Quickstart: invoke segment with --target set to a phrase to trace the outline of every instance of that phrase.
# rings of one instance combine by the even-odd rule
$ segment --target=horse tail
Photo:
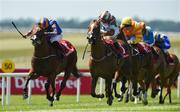
[[[78,78],[84,75],[80,72],[79,71],[76,65],[73,67],[72,74],[77,78]]]

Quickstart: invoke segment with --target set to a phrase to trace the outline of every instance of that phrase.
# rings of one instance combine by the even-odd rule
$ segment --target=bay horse
[[[168,94],[169,96],[169,103],[172,103],[171,96],[171,87],[177,79],[178,76],[180,71],[180,63],[178,57],[174,54],[170,53],[170,55],[174,62],[172,63],[174,64],[168,64],[165,60],[163,61],[166,63],[165,70],[165,74],[159,74],[156,78],[155,86],[153,86],[153,90],[151,94],[151,95],[153,98],[159,93],[155,90],[157,90],[156,87],[158,85],[160,85],[160,90],[159,103],[162,104],[164,103],[165,99],[167,96]],[[163,94],[163,87],[167,87],[167,92],[163,98],[162,92]],[[166,58],[164,55],[164,59],[165,59]]]
[[[153,61],[153,55],[150,46],[144,43],[134,44],[129,44],[126,42],[128,41],[121,37],[124,37],[122,36],[118,38],[122,40],[128,45],[130,52],[131,61],[132,69],[132,74],[133,74],[128,83],[130,84],[127,90],[131,92],[132,92],[131,90],[132,88],[133,90],[133,94],[137,100],[138,93],[137,88],[137,84],[139,83],[143,91],[143,102],[145,105],[148,104],[147,97],[147,92],[149,85],[151,81],[154,68]],[[130,94],[129,92],[126,92],[126,97],[125,102],[128,102],[129,100],[129,95],[132,102],[134,99]],[[123,89],[126,82],[125,80],[122,84]],[[130,81],[132,81],[132,87],[131,89],[131,84]],[[126,68],[122,68],[122,70],[125,69],[124,71],[126,70]],[[120,32],[122,32],[122,29],[120,29]],[[142,44],[141,46],[138,44]],[[122,96],[123,94],[120,96],[123,98]],[[126,72],[122,73],[124,74]],[[122,99],[119,100],[122,101]],[[124,76],[126,76],[125,74]]]
[[[63,89],[65,88],[67,79],[68,79],[72,72],[72,75],[73,73],[75,77],[79,78],[81,74],[79,73],[76,65],[77,61],[77,54],[76,50],[73,45],[69,42],[65,40],[60,40],[62,41],[58,43],[60,43],[64,46],[65,54],[66,55],[63,59],[63,60],[58,57],[54,48],[50,45],[48,39],[46,34],[45,36],[45,31],[40,29],[36,27],[34,27],[32,31],[33,31],[33,34],[31,36],[32,43],[34,47],[34,52],[31,63],[32,67],[32,68],[29,74],[23,90],[24,91],[23,94],[24,99],[28,98],[27,91],[27,86],[29,82],[29,80],[33,80],[41,76],[47,77],[47,81],[45,84],[45,86],[47,98],[50,102],[50,106],[53,106],[53,104],[55,93],[55,80],[57,75],[64,71],[64,78],[62,82],[59,90],[56,95],[56,98],[58,101],[61,94]],[[50,95],[50,91],[49,90],[51,84],[52,90],[52,95]]]
[[[105,90],[107,99],[107,103],[108,105],[112,105],[113,101],[112,90],[112,80],[114,77],[115,72],[120,71],[120,69],[125,62],[129,58],[125,58],[117,59],[116,54],[115,55],[109,46],[108,47],[105,41],[106,41],[103,37],[100,32],[100,23],[98,20],[94,20],[89,24],[88,31],[88,38],[87,36],[88,41],[91,46],[91,57],[89,61],[89,67],[92,78],[91,92],[91,96],[97,98],[103,98],[104,96],[104,94],[96,94],[96,92],[95,91],[98,78],[99,77],[101,77],[105,79]],[[124,50],[123,45],[122,47],[123,42],[122,41],[120,42],[119,40],[119,43],[123,50]],[[123,51],[126,52],[128,51]],[[127,70],[128,72],[128,69]]]

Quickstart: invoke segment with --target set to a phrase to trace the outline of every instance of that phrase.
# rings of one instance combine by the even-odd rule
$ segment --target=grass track
[[[77,111],[75,112],[84,111],[101,111],[105,112],[114,111],[126,111],[130,112],[130,111],[134,112],[138,111],[145,112],[168,112],[172,111],[179,112],[180,110],[180,98],[178,98],[177,99],[176,94],[173,94],[172,100],[174,102],[171,104],[168,103],[168,97],[166,100],[165,104],[162,105],[158,103],[158,98],[153,99],[149,98],[149,104],[146,106],[145,106],[140,102],[137,104],[136,105],[132,102],[126,104],[123,102],[117,102],[117,99],[115,99],[113,104],[112,106],[108,106],[106,103],[106,98],[105,98],[100,101],[97,99],[93,98],[89,95],[84,95],[80,97],[80,102],[78,103],[76,103],[76,97],[74,96],[67,96],[63,95],[61,98],[61,101],[57,102],[55,102],[53,107],[49,107],[48,104],[47,100],[46,100],[44,95],[39,96],[41,95],[32,96],[32,101],[31,105],[28,105],[26,101],[22,100],[22,96],[11,96],[11,105],[2,107],[1,109],[4,109],[1,111],[18,111],[25,112],[23,111],[42,112],[55,112],[64,111],[62,112],[70,111],[72,112]],[[172,92],[175,93],[175,91]]]

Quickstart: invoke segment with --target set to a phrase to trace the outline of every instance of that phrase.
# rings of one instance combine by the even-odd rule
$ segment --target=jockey
[[[116,18],[112,15],[111,15],[109,11],[103,11],[100,15],[98,19],[100,22],[101,27],[100,32],[106,37],[104,38],[111,39],[112,39],[114,43],[115,48],[118,50],[120,47],[116,39],[117,39],[117,35],[119,34],[119,29],[116,22]],[[120,59],[121,55],[118,53],[119,54],[117,54]]]
[[[143,36],[143,38],[144,42],[145,42],[151,47],[154,45],[155,41],[154,37],[153,32],[150,26],[146,26],[145,28],[145,32]]]
[[[124,19],[123,17],[120,27],[122,30],[125,36],[128,41],[129,44],[137,45],[141,48],[147,52],[149,50],[143,47],[144,41],[143,36],[146,30],[145,23],[143,22],[137,22],[133,20],[133,19],[129,17],[125,17]]]
[[[173,63],[173,59],[171,58],[169,53],[168,50],[169,48],[170,50],[171,44],[169,38],[169,37],[163,34],[160,34],[156,32],[154,32],[155,42],[155,43],[163,52],[166,58],[166,60],[168,64]]]
[[[62,34],[62,30],[59,26],[55,20],[50,20],[50,21],[46,18],[41,18],[39,22],[37,24],[40,29],[45,30],[45,34],[50,35],[47,37],[50,37],[50,42],[52,45],[54,49],[55,47],[58,56],[62,58],[64,57],[64,53],[62,48],[60,44],[59,45],[59,41],[61,41],[63,36]],[[32,30],[25,35],[26,36],[30,36],[32,32]],[[60,51],[60,53],[57,52]],[[61,50],[58,50],[59,49]]]

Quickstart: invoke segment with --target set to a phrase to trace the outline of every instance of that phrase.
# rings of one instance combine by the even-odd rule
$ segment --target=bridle
[[[101,36],[100,40],[101,38],[103,42],[104,41],[101,35],[100,35],[100,27],[99,26],[96,28],[95,28],[91,31],[93,32],[88,32],[88,37],[87,35],[88,43],[92,45],[98,44],[95,42],[98,40],[97,37],[98,36]],[[103,53],[106,55],[103,55],[103,56],[99,58],[95,58],[95,57],[91,55],[91,59],[96,62],[101,62],[102,61],[113,54],[112,50],[111,52],[107,53]],[[96,21],[95,21],[91,24],[95,24]],[[99,28],[99,31],[97,31],[94,29],[97,29],[98,30],[98,28]]]

